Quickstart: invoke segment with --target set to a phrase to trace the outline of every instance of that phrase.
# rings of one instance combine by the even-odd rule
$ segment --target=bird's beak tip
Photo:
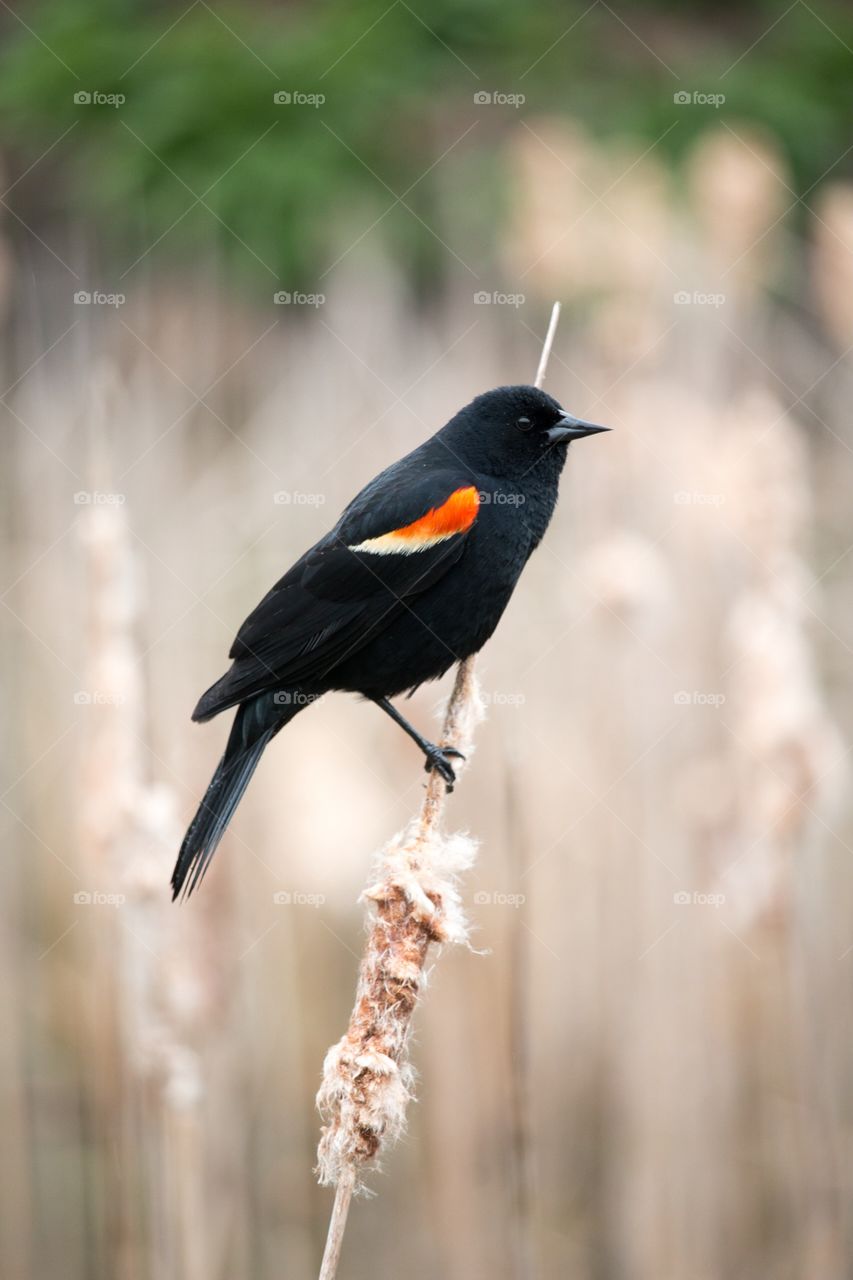
[[[546,432],[548,440],[552,443],[570,443],[575,440],[611,430],[609,427],[584,421],[567,414],[565,414],[555,425]]]

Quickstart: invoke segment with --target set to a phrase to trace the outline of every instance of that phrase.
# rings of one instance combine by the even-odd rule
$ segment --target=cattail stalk
[[[458,888],[458,876],[470,867],[476,855],[476,844],[468,835],[444,835],[440,828],[448,788],[436,770],[431,772],[419,814],[381,853],[374,882],[361,896],[373,906],[373,916],[359,973],[355,1005],[346,1034],[327,1052],[317,1102],[324,1121],[318,1152],[318,1173],[321,1184],[337,1186],[319,1280],[335,1280],[351,1197],[360,1188],[362,1171],[376,1160],[386,1142],[393,1142],[403,1130],[414,1076],[407,1054],[413,1014],[424,985],[427,956],[432,944],[466,942],[467,926]],[[455,746],[470,757],[474,731],[484,712],[474,669],[474,656],[460,663],[445,715],[440,746]],[[534,384],[543,385],[561,307],[554,304]]]
[[[146,1162],[145,1202],[159,1226],[159,1269],[166,1275],[198,1280],[210,1273],[206,1237],[200,1229],[205,1173],[201,1119],[203,1078],[192,1038],[208,1002],[198,960],[198,931],[179,924],[162,891],[164,867],[180,836],[176,800],[168,785],[149,781],[143,749],[146,692],[136,630],[144,607],[139,572],[126,506],[122,504],[89,505],[81,522],[89,580],[88,687],[106,702],[106,709],[94,708],[84,756],[80,841],[96,889],[117,887],[118,911],[106,922],[95,967],[99,1007],[111,1013],[98,1019],[101,1075],[116,1058],[119,1066],[104,1105],[112,1132],[116,1111],[123,1104],[123,1143],[141,1150],[141,1125],[156,1159]],[[108,423],[119,419],[123,391],[109,368],[93,386],[90,469],[93,489],[111,490],[115,459]],[[113,1202],[121,1258],[116,1274],[136,1275],[146,1246],[135,1183],[121,1178]]]

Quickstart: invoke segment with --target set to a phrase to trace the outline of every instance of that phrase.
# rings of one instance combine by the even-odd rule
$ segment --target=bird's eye
[[[528,432],[532,426],[531,420],[526,417],[521,417],[517,419],[516,424],[519,430],[523,432]]]

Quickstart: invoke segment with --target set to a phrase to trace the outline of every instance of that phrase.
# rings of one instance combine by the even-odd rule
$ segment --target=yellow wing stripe
[[[445,502],[410,524],[350,547],[354,551],[384,555],[391,554],[410,554],[434,546],[470,528],[476,518],[479,505],[478,491],[473,485],[456,489]]]

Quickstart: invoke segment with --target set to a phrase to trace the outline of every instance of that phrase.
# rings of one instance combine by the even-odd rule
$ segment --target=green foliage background
[[[654,142],[673,124],[660,146],[673,163],[716,116],[713,107],[673,107],[677,90],[726,93],[725,117],[765,125],[778,137],[803,195],[827,176],[851,171],[848,134],[853,104],[853,9],[797,2],[789,12],[774,4],[724,5],[565,3],[548,0],[435,0],[422,11],[406,0],[271,5],[152,4],[134,0],[52,0],[7,11],[0,69],[0,139],[12,157],[12,179],[39,159],[14,196],[26,202],[27,220],[70,208],[96,221],[106,249],[163,237],[162,248],[179,262],[200,232],[218,218],[223,248],[250,286],[276,279],[308,287],[358,231],[381,217],[377,229],[415,280],[435,282],[453,264],[442,239],[487,255],[506,207],[499,160],[501,141],[523,114],[570,113],[603,135],[630,135]],[[476,106],[475,92],[494,89],[527,96],[521,109]],[[323,107],[276,105],[272,95],[282,89],[325,94]],[[74,103],[75,91],[125,94],[121,108]],[[72,130],[44,158],[38,159],[67,129]]]

